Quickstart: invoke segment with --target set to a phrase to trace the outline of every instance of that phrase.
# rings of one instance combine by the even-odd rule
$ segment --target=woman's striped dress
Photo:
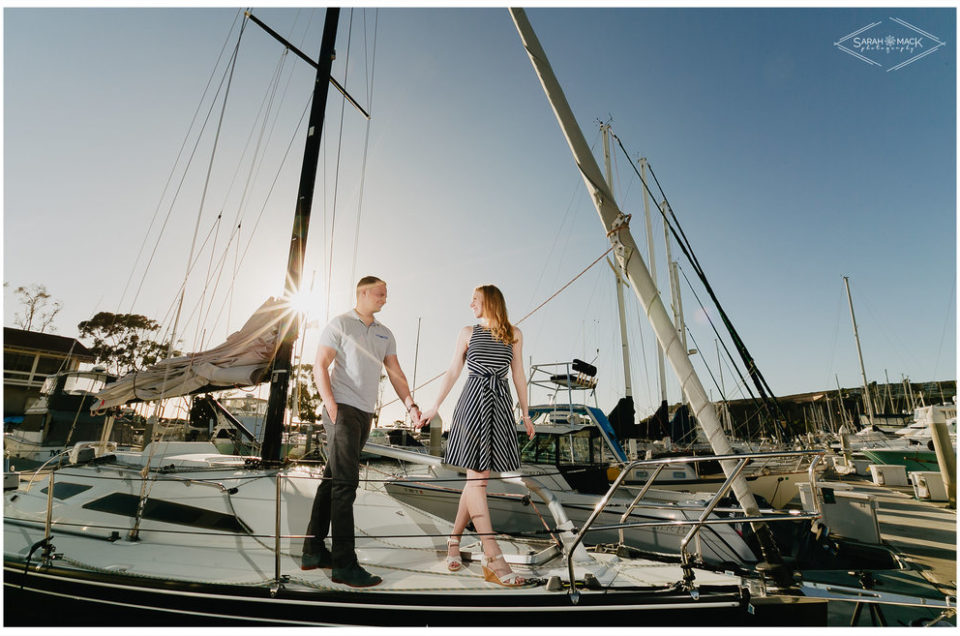
[[[455,409],[445,460],[449,464],[479,471],[491,470],[501,472],[518,470],[520,465],[516,428],[512,413],[512,399],[506,378],[512,361],[512,347],[494,339],[489,329],[475,325],[467,348],[466,361],[469,374]]]

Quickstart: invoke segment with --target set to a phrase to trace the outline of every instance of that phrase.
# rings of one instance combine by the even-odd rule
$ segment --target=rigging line
[[[207,243],[221,222],[220,216],[218,215],[200,246],[196,257],[193,262],[189,264],[188,272],[192,272],[198,263]],[[186,281],[183,281],[174,294],[174,297],[160,321],[161,324],[168,324],[169,320],[174,308],[177,304],[177,296],[186,291]],[[186,324],[189,324],[198,309],[195,307],[193,312],[189,315]],[[227,254],[226,249],[220,258],[222,261],[226,259]],[[209,284],[209,280],[205,280],[205,284]]]
[[[237,244],[234,261],[229,294],[229,304],[227,307],[227,315],[226,324],[228,332],[232,321],[232,305],[234,298],[234,285],[239,269],[240,264],[243,259],[240,254],[240,250],[239,245],[240,241],[239,237],[242,227],[242,222],[239,222],[239,218],[245,213],[247,199],[244,197],[243,212],[238,215],[238,222],[235,227],[235,231],[237,238]],[[313,21],[314,11],[308,12],[308,19],[304,31],[300,37],[299,48],[302,48]],[[267,137],[267,144],[272,139],[279,123],[280,119],[280,107],[278,106],[270,131]],[[286,102],[287,96],[290,92],[293,78],[292,72],[287,75],[287,80],[280,103],[282,104]],[[288,57],[289,49],[285,48],[280,58],[284,63]],[[300,22],[300,16],[301,10],[298,8],[294,22],[294,26]],[[261,158],[255,174],[259,174],[263,166],[263,155],[261,155]],[[223,312],[221,311],[217,318],[218,324]],[[254,226],[254,230],[259,221],[259,216]],[[286,153],[283,160],[286,161]],[[304,116],[302,113],[301,120]],[[279,83],[279,76],[277,80]],[[261,209],[261,216],[263,212]]]
[[[233,250],[233,270],[234,274],[231,278],[231,282],[228,291],[228,298],[226,310],[227,314],[226,322],[228,332],[232,321],[232,309],[235,296],[234,295],[235,290],[236,272],[239,266],[240,241],[239,234],[242,225],[238,224],[233,230],[237,235],[237,241],[232,243],[234,247]],[[219,322],[219,315],[217,319]]]
[[[685,234],[681,239],[682,230],[677,222],[677,228],[669,219],[660,204],[656,206],[662,217],[666,226],[677,241],[678,245],[698,274],[698,276],[703,276],[695,255],[691,255],[692,249],[688,250],[689,244],[686,240]],[[629,162],[631,166],[644,188],[654,201],[659,200],[653,192],[632,161]],[[662,196],[662,201],[666,203],[671,215],[676,221],[676,218],[657,179],[649,162],[648,161],[647,166],[651,173]],[[621,139],[615,134],[612,135],[625,155],[629,160],[629,154],[623,144]],[[680,228],[680,234],[677,233]]]
[[[259,213],[242,252],[235,259],[234,279],[239,267],[239,262],[243,262],[256,234],[256,229],[261,221],[274,190],[295,142],[300,136],[298,132],[303,124],[312,100],[308,97],[302,110],[301,117],[291,136],[279,165],[265,197]],[[222,306],[214,324],[219,323],[225,309],[229,310],[226,306]],[[239,238],[240,228],[239,224],[234,231]],[[240,249],[238,238],[237,251]]]
[[[333,197],[331,211],[330,244],[328,256],[329,262],[327,273],[327,314],[329,315],[330,300],[333,272],[334,239],[339,187],[339,178],[342,161],[343,135],[343,126],[346,101],[341,99],[341,107],[333,185]],[[351,8],[348,29],[347,52],[344,67],[344,84],[346,84],[349,75],[352,40],[352,26],[355,9]],[[302,250],[299,255],[302,264],[304,256]]]
[[[162,325],[168,325],[164,337],[171,332],[169,326],[171,316],[177,304],[178,296],[185,288],[182,282],[174,294],[173,298],[159,322]],[[215,221],[213,226],[201,246],[201,253],[205,246],[213,229],[219,222],[219,217]],[[199,255],[196,260],[189,266],[191,271],[199,261]],[[187,321],[187,325],[192,320],[193,314],[191,313]]]
[[[757,366],[755,361],[717,298],[688,241],[664,193],[663,200],[676,226],[676,230],[669,225],[681,249],[690,262],[719,313],[720,317],[740,355],[750,376],[753,380],[765,406],[770,412],[770,418],[776,423],[778,419],[785,420],[777,398]],[[648,162],[648,167],[658,187],[663,192],[652,166]],[[677,229],[684,238],[682,243],[677,235]],[[666,214],[661,210],[666,223]],[[626,152],[621,143],[618,139],[622,149]],[[776,424],[778,432],[780,427]]]
[[[274,106],[281,78],[288,58],[286,49],[279,57],[274,72],[265,92],[264,98],[254,119],[254,123],[260,120],[262,114],[262,122],[251,157],[249,170],[241,193],[233,226],[240,226],[246,208],[247,196],[251,186],[263,163],[263,156],[261,149],[272,137],[279,115],[279,107],[269,134],[265,133],[270,121],[270,113],[274,111]],[[228,197],[235,183],[244,159],[247,154],[257,126],[253,126],[245,144],[233,178],[225,193],[223,206],[226,207]]]
[[[685,255],[687,255],[699,276],[705,279],[705,274],[699,262],[685,233],[680,225],[664,191],[651,165],[648,161],[647,166],[661,194],[664,202],[674,222],[670,227],[671,231],[677,239]],[[661,211],[664,216],[666,222],[666,215]],[[677,235],[678,231],[682,241]]]
[[[643,362],[644,374],[646,380],[645,384],[647,393],[647,401],[649,405],[654,403],[651,391],[650,378],[656,376],[658,385],[657,388],[659,391],[659,375],[656,373],[651,373],[649,357],[646,352],[645,341],[642,328],[628,330],[628,340],[634,332],[639,336],[640,340],[641,362]],[[635,319],[638,325],[641,323],[638,311]],[[634,316],[630,316],[631,324],[634,320]],[[631,303],[630,308],[637,306]],[[631,351],[635,351],[635,348],[631,347]]]
[[[250,165],[237,208],[236,223],[241,219],[250,186],[257,171],[257,167],[262,161],[260,150],[264,143],[266,129],[268,125],[281,78],[287,57],[287,52],[285,49],[279,56],[276,66],[254,119],[254,124],[262,119],[262,123],[259,127],[259,133],[255,136],[258,126],[252,125],[230,182],[226,188],[221,209],[227,207],[228,199],[236,184],[243,164],[249,153],[251,157]],[[254,137],[256,140],[252,154],[250,148]]]
[[[867,324],[868,328],[875,324],[877,329],[883,337],[892,347],[892,351],[900,360],[900,365],[907,366],[908,364],[919,365],[919,360],[913,356],[913,351],[908,352],[908,348],[903,346],[901,341],[896,337],[896,333],[891,333],[887,328],[887,322],[873,306],[871,302],[871,298],[864,293],[857,301],[858,306],[862,304],[866,311],[867,317],[873,319],[873,324],[869,320],[865,323],[860,322],[862,331],[862,324]]]
[[[117,304],[117,313],[119,313],[139,260],[139,255],[142,254],[152,229],[159,214],[163,200],[171,183],[190,136],[190,132],[193,128],[214,78],[227,47],[236,24],[242,14],[242,10],[238,10],[233,23],[231,25],[206,85],[199,101],[170,172],[163,187],[152,218],[144,235],[143,241],[138,251],[138,256],[132,267]]]
[[[224,120],[237,62],[240,42],[238,38],[237,46],[234,53],[227,83],[214,137],[209,161],[197,213],[196,221],[189,254],[187,261],[188,265],[186,276],[184,282],[184,288],[186,285],[186,279],[189,275],[191,270],[190,263],[193,259],[194,252],[207,196],[214,164],[216,159]],[[184,289],[181,293],[181,305],[183,300]]]
[[[172,215],[174,207],[186,180],[187,172],[195,157],[202,139],[203,132],[206,128],[215,107],[217,99],[227,77],[223,76],[209,107],[195,142],[185,166],[179,182],[172,198],[149,259],[146,264],[136,293],[130,304],[130,312],[133,311],[146,280],[147,275],[159,248],[160,239],[163,235]],[[240,31],[232,57],[235,59],[237,50],[244,31],[245,22],[241,24]]]
[[[554,236],[553,242],[547,255],[531,296],[536,296],[543,281],[545,273],[550,267],[550,262],[556,250],[559,240],[568,221],[572,219],[573,208],[575,199],[582,193],[582,182],[581,178],[575,178],[566,210]],[[528,341],[532,349],[535,347],[545,325],[541,323],[536,333]],[[565,253],[574,232],[568,232],[561,253]],[[598,130],[590,149],[592,153],[600,141],[600,135]],[[556,284],[557,270],[553,267],[555,274],[553,284]]]
[[[265,197],[264,202],[251,230],[249,237],[240,258],[241,262],[245,259],[246,254],[250,247],[255,236],[256,230],[266,210],[267,204],[279,179],[279,177],[288,158],[295,141],[299,136],[298,132],[302,126],[310,108],[311,98],[307,98],[298,124],[295,128],[285,151],[283,157],[268,191]]]
[[[198,304],[201,308],[204,305],[207,292],[209,288],[209,283],[213,268],[216,244],[222,222],[222,210],[217,216],[214,225],[215,229],[213,233],[213,243],[209,252],[209,257],[207,265],[207,271],[204,284]],[[193,348],[198,351],[202,350],[203,340],[200,336],[203,320],[198,320],[194,340]],[[211,306],[213,299],[213,292],[211,292]]]
[[[273,109],[273,104],[276,97],[285,62],[287,58],[286,51],[279,58],[278,63],[255,120],[259,120],[262,113],[263,119],[251,158],[249,171],[237,207],[237,213],[234,227],[239,228],[242,224],[241,220],[245,209],[251,184],[254,180],[256,168],[258,164],[257,158],[262,157],[261,150],[269,120],[269,114]],[[206,314],[202,320],[198,321],[198,328],[209,321],[210,313],[213,307],[216,293],[219,288],[219,283],[226,265],[226,255],[238,232],[231,232],[223,249],[223,256],[218,261],[216,277]],[[244,158],[254,135],[252,129],[234,175],[234,181],[228,186],[228,191],[232,189]],[[204,293],[201,297],[201,306],[212,278],[211,269],[209,266],[205,282]],[[222,310],[218,315],[216,323],[211,326],[211,331],[216,327],[222,314]],[[211,266],[213,262],[214,248],[211,246]],[[236,270],[234,270],[231,285],[236,276]],[[203,348],[199,345],[198,350]]]
[[[718,331],[708,312],[707,312],[696,291],[691,284],[682,267],[681,268],[678,263],[677,268],[683,276],[689,288],[693,294],[718,340],[731,362],[733,362],[733,368],[742,382],[753,400],[756,401],[756,398],[750,389],[737,364],[735,359],[732,355],[722,337]]]
[[[593,305],[593,300],[599,288],[601,287],[599,278],[605,274],[601,267],[597,274],[588,299],[584,306],[583,317],[584,330],[583,331],[584,355],[586,355],[587,332],[585,327],[586,323],[587,313]],[[596,350],[599,351],[599,337],[595,330],[594,337],[594,345],[596,345]],[[598,320],[593,316],[594,328],[598,330]],[[614,330],[610,330],[612,336]]]
[[[705,357],[701,348],[695,339],[693,333],[689,328],[685,328],[686,331],[693,343],[700,357],[718,392],[722,401],[726,401],[727,399],[711,369]]]
[[[612,245],[608,249],[585,268],[572,279],[565,284],[553,294],[513,324],[518,325],[544,306],[561,293],[574,282],[605,257],[616,247]]]
[[[356,273],[357,255],[359,247],[359,239],[365,184],[370,132],[373,108],[374,73],[375,69],[378,21],[379,8],[375,10],[373,45],[373,51],[370,63],[369,61],[370,75],[367,98],[369,111],[372,115],[366,119],[364,142],[361,165],[358,208],[356,220],[353,253],[353,258],[350,282],[357,280]],[[366,44],[367,40],[366,10],[363,14],[364,24],[364,45],[365,69],[367,66]]]
[[[527,319],[557,296],[599,262],[605,258],[616,246],[611,245],[607,250],[552,295],[524,316],[513,323],[516,326]],[[447,371],[443,371],[412,389],[415,391],[427,385],[443,376]],[[396,398],[381,406],[381,409],[391,405],[399,401],[399,398]]]

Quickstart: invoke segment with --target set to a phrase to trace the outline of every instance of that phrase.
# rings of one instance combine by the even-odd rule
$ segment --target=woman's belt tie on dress
[[[491,372],[478,372],[476,373],[470,373],[469,376],[478,377],[486,382],[486,388],[495,395],[504,397],[508,397],[508,388],[506,382],[507,375],[506,372],[501,373]]]

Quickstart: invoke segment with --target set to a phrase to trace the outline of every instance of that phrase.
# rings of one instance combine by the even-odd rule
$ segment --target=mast
[[[676,330],[683,346],[684,350],[688,350],[685,325],[682,306],[682,300],[679,282],[678,265],[677,261],[669,261],[669,267],[671,287]]]
[[[624,283],[620,272],[614,264],[607,260],[615,276],[615,280],[620,330],[622,355],[624,374],[625,397],[632,397],[632,386],[628,338],[627,334],[623,290]],[[606,177],[609,188],[613,191],[613,183],[609,144],[610,124],[602,124],[601,129]]]
[[[339,8],[327,8],[320,50],[316,67],[315,83],[309,119],[298,193],[284,285],[284,296],[291,297],[300,288],[304,253],[313,201],[322,130],[339,17]],[[271,374],[271,383],[265,423],[264,441],[261,451],[262,463],[277,466],[281,461],[280,454],[283,426],[292,360],[293,345],[296,338],[298,318],[294,312],[289,312],[285,316],[280,332],[282,339],[275,356]]]
[[[887,396],[887,400],[889,404],[890,412],[891,414],[896,413],[896,409],[894,403],[891,388],[888,372],[888,370],[884,368],[884,373],[886,381],[885,389]]]
[[[849,280],[848,276],[842,276],[845,285],[856,344],[864,390],[864,402],[868,417],[871,424],[875,421],[873,406],[866,374],[854,311],[850,289]]]
[[[686,351],[682,346],[648,270],[629,231],[629,219],[620,211],[604,181],[597,164],[540,44],[522,8],[510,8],[510,12],[525,47],[595,205],[605,232],[614,246],[614,251],[649,319],[656,335],[680,383],[683,392],[715,453],[720,456],[734,453],[722,430],[716,411],[696,373]],[[764,522],[754,524],[764,557],[773,568],[782,573],[782,560],[769,527]],[[759,516],[759,507],[743,476],[739,475],[732,482],[732,489],[746,515]],[[725,474],[730,476],[738,463],[733,460],[726,460],[720,463]]]
[[[835,380],[837,388],[838,402],[838,412],[841,418],[841,426],[845,424],[849,421],[852,426],[852,417],[848,417],[843,401],[842,390],[840,386],[837,373],[835,375]]]
[[[646,185],[646,171],[647,161],[645,157],[641,157],[639,161],[640,165],[641,179],[644,186],[643,191],[643,200],[648,249],[648,254],[650,262],[650,276],[656,284],[657,274],[651,215],[649,201],[649,191]],[[661,410],[666,416],[667,396],[665,362],[663,349],[658,340],[657,347],[657,355],[661,402]],[[667,240],[667,258],[669,263],[669,240]]]

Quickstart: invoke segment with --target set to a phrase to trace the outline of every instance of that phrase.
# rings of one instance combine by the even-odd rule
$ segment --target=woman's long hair
[[[510,346],[515,342],[514,327],[509,321],[505,301],[501,292],[495,285],[483,285],[474,289],[482,295],[483,317],[487,319],[487,324],[494,338]]]

